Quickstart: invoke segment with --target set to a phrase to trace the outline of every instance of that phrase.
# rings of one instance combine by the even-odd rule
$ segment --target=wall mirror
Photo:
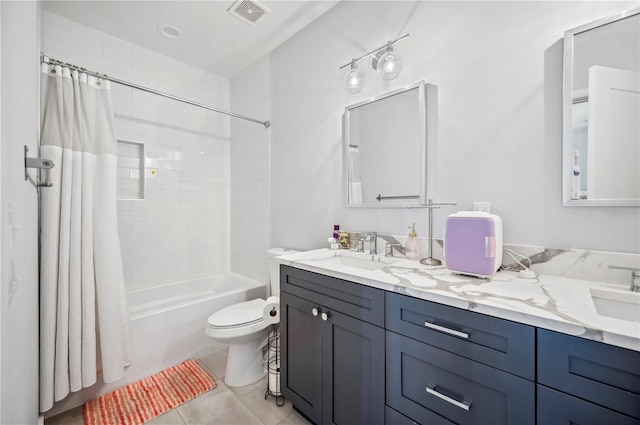
[[[640,206],[640,6],[565,32],[563,70],[563,204],[567,206]]]
[[[416,207],[427,203],[428,184],[435,173],[434,166],[427,167],[427,159],[434,154],[437,140],[437,89],[435,85],[420,82],[411,86],[384,94],[372,99],[346,107],[343,119],[344,175],[348,206],[374,208]]]

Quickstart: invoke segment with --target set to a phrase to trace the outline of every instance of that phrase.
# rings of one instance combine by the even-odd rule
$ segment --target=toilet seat
[[[245,342],[256,338],[263,333],[265,338],[269,325],[263,318],[263,311],[266,301],[262,299],[255,299],[223,308],[209,317],[205,332],[208,336],[221,342],[230,344],[234,343]]]
[[[264,321],[263,315],[263,311],[266,301],[262,299],[256,299],[243,302],[226,307],[212,314],[208,319],[208,327],[215,329],[226,329],[250,326]]]
[[[224,379],[225,383],[230,387],[247,385],[256,382],[266,375],[265,358],[265,349],[272,320],[265,320],[263,316],[267,304],[265,299],[256,299],[224,308],[210,316],[204,332],[218,343],[229,344],[229,351]],[[291,250],[281,249],[273,249],[268,251],[271,295],[276,297],[279,293],[280,282],[279,275],[279,264],[275,262],[275,257],[296,252]]]

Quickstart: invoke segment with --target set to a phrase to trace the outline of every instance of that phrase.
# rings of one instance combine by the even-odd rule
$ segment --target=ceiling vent
[[[256,1],[246,0],[237,0],[228,11],[233,15],[246,22],[252,25],[254,25],[270,11],[267,8]]]

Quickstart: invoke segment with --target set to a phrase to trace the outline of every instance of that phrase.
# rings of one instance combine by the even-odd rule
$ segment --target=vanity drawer
[[[385,291],[332,277],[287,266],[281,264],[281,290],[319,304],[325,307],[373,324],[380,327],[384,326]]]
[[[421,425],[416,422],[402,414],[398,412],[394,409],[388,406],[385,406],[385,425]],[[447,423],[453,425],[453,424],[449,422]]]
[[[640,425],[640,421],[622,414],[586,401],[540,385],[538,385],[537,396],[537,423],[540,425],[601,425],[605,424],[626,425]]]
[[[443,424],[451,421],[457,424],[504,424],[533,425],[535,420],[535,384],[525,379],[400,335],[387,331],[387,405],[422,424]]]
[[[535,380],[535,328],[533,327],[477,313],[432,302],[388,292],[386,302],[386,328],[393,331],[471,359],[531,380]]]
[[[626,349],[598,342],[545,330],[538,328],[538,382],[545,385],[621,412],[640,419],[640,352]]]

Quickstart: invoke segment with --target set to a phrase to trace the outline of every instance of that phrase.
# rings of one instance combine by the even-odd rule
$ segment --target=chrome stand
[[[276,405],[280,407],[284,406],[284,397],[280,390],[280,349],[279,344],[280,340],[279,329],[279,324],[273,324],[269,332],[267,346],[268,354],[268,359],[267,364],[268,370],[267,389],[264,397],[266,400],[269,395],[275,397]]]
[[[429,227],[429,257],[420,259],[420,263],[424,265],[433,266],[438,266],[442,264],[442,261],[435,258],[433,258],[433,214],[432,210],[440,208],[440,206],[450,205],[454,206],[458,204],[454,203],[433,203],[432,199],[428,199],[427,204],[423,205],[428,209]]]

